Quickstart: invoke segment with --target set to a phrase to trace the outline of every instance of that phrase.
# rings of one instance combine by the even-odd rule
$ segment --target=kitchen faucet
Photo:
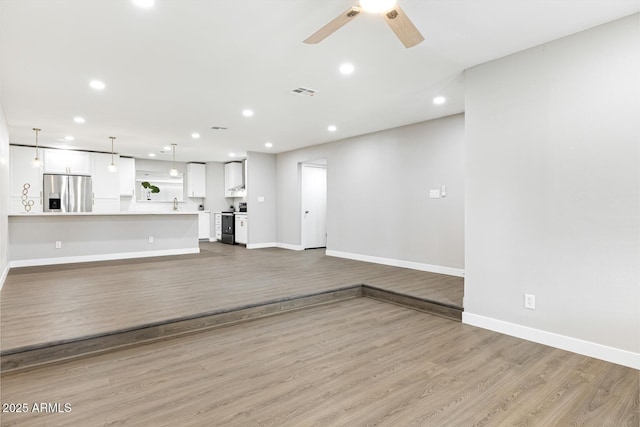
[[[177,198],[174,198],[173,203],[173,210],[176,211],[178,210],[178,202]]]

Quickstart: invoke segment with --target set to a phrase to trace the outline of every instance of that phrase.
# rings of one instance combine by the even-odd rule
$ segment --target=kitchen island
[[[169,255],[199,253],[198,224],[198,212],[169,211],[165,212],[146,212],[124,211],[125,212],[102,213],[85,212],[81,213],[24,213],[10,214],[8,220],[9,249],[10,267],[16,267],[71,263]]]

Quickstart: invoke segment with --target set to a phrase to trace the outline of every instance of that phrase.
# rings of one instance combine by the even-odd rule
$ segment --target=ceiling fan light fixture
[[[365,11],[371,13],[381,13],[386,12],[393,8],[396,4],[396,0],[360,0],[360,7]]]

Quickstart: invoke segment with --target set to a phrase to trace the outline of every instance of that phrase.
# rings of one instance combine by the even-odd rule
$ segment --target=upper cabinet
[[[111,172],[108,168],[111,162],[111,154],[101,153],[90,153],[92,160],[93,171],[92,178],[92,188],[95,198],[99,198],[118,199],[118,205],[119,203],[119,170],[115,172]],[[117,165],[118,161],[114,156],[114,161]]]
[[[135,178],[135,158],[127,158],[121,157],[118,162],[119,180],[119,190],[120,196],[134,196],[135,194],[136,183]]]
[[[225,164],[225,197],[242,197],[246,196],[246,191],[244,183],[244,179],[243,162],[231,162]]]
[[[202,198],[206,197],[206,165],[198,163],[188,163],[187,166],[187,197],[198,197]]]
[[[44,173],[76,174],[91,175],[91,153],[79,151],[54,149],[43,149],[44,159]]]

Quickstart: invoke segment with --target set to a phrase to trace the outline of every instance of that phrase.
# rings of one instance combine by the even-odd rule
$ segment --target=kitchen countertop
[[[106,213],[102,212],[47,212],[37,213],[31,212],[11,213],[7,216],[12,217],[29,217],[58,216],[109,216],[142,215],[196,215],[203,212],[209,212],[207,211],[165,211],[155,212],[133,211],[121,211],[117,212]]]

